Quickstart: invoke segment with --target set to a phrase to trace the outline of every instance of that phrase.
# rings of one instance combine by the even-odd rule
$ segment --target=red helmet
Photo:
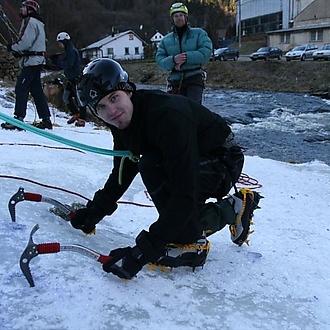
[[[40,7],[40,6],[37,1],[31,0],[27,0],[22,2],[22,6],[25,6],[30,8],[37,12],[39,11]]]

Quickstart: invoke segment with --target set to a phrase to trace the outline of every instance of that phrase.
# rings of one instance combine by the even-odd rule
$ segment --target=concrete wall
[[[294,21],[294,27],[315,24],[330,23],[330,1],[328,0],[315,0],[314,2],[298,15],[296,17]]]

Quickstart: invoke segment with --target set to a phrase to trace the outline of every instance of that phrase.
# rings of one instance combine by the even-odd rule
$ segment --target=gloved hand
[[[77,229],[81,229],[84,233],[88,234],[92,233],[95,229],[95,225],[102,220],[105,215],[103,211],[101,210],[96,206],[92,206],[90,207],[84,208],[77,210],[75,214],[72,216],[70,221],[72,226]]]
[[[111,251],[109,255],[113,257],[113,259],[107,263],[103,264],[103,269],[105,272],[112,273],[117,276],[123,279],[131,279],[141,270],[143,266],[147,263],[139,248],[136,246],[132,248],[130,247],[123,248],[119,248]]]
[[[136,244],[133,248],[129,247],[116,249],[111,251],[109,255],[113,257],[113,259],[103,265],[103,270],[109,273],[112,273],[116,275],[121,278],[127,279],[131,279],[141,270],[143,266],[149,262],[155,262],[164,255],[165,251],[165,244],[154,238],[150,233],[143,230],[136,238]]]

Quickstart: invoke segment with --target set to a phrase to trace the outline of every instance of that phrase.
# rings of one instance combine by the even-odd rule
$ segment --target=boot
[[[254,225],[252,219],[254,210],[258,208],[258,204],[262,196],[258,193],[251,190],[247,188],[241,188],[240,191],[229,197],[228,200],[231,203],[235,213],[236,217],[235,223],[231,224],[229,228],[231,234],[231,238],[234,243],[240,246],[244,243],[249,244],[248,236],[254,231],[250,231],[250,225]]]
[[[166,255],[158,260],[155,266],[162,266],[174,268],[182,266],[193,267],[193,271],[197,267],[202,267],[205,263],[210,247],[210,243],[204,235],[195,243],[182,245],[180,244],[168,244],[166,248]]]
[[[85,127],[85,122],[86,124],[85,120],[81,119],[79,119],[75,122],[75,126],[80,127]]]
[[[50,129],[50,131],[53,127],[53,126],[49,118],[45,118],[43,119],[42,120],[42,121],[34,125],[36,127],[40,129]]]
[[[1,128],[9,130],[15,130],[22,131],[23,129],[16,126],[10,123],[6,122],[1,124]],[[23,122],[23,118],[21,117],[14,116],[14,118]]]
[[[79,113],[75,114],[67,121],[67,124],[72,124],[79,119],[80,115]]]
[[[227,225],[235,224],[236,216],[232,206],[232,202],[229,201],[229,198],[224,198],[216,202],[210,202],[204,205],[200,212],[199,219],[200,224],[202,229],[205,233],[207,237],[223,229]]]

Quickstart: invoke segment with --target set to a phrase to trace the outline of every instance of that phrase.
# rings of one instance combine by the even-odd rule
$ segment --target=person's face
[[[133,111],[133,105],[131,101],[131,97],[132,93],[124,91],[119,90],[110,93],[101,99],[98,103],[95,110],[97,116],[101,119],[107,123],[116,127],[121,130],[127,128],[131,122]]]
[[[57,41],[59,48],[64,49],[65,47],[63,43],[59,41],[58,43]]]
[[[27,7],[23,5],[23,6],[20,7],[20,15],[21,17],[25,17],[28,13],[28,9]]]
[[[175,12],[172,16],[173,21],[175,26],[179,28],[184,26],[185,24],[186,26],[186,17],[184,13],[180,12],[176,13]]]

